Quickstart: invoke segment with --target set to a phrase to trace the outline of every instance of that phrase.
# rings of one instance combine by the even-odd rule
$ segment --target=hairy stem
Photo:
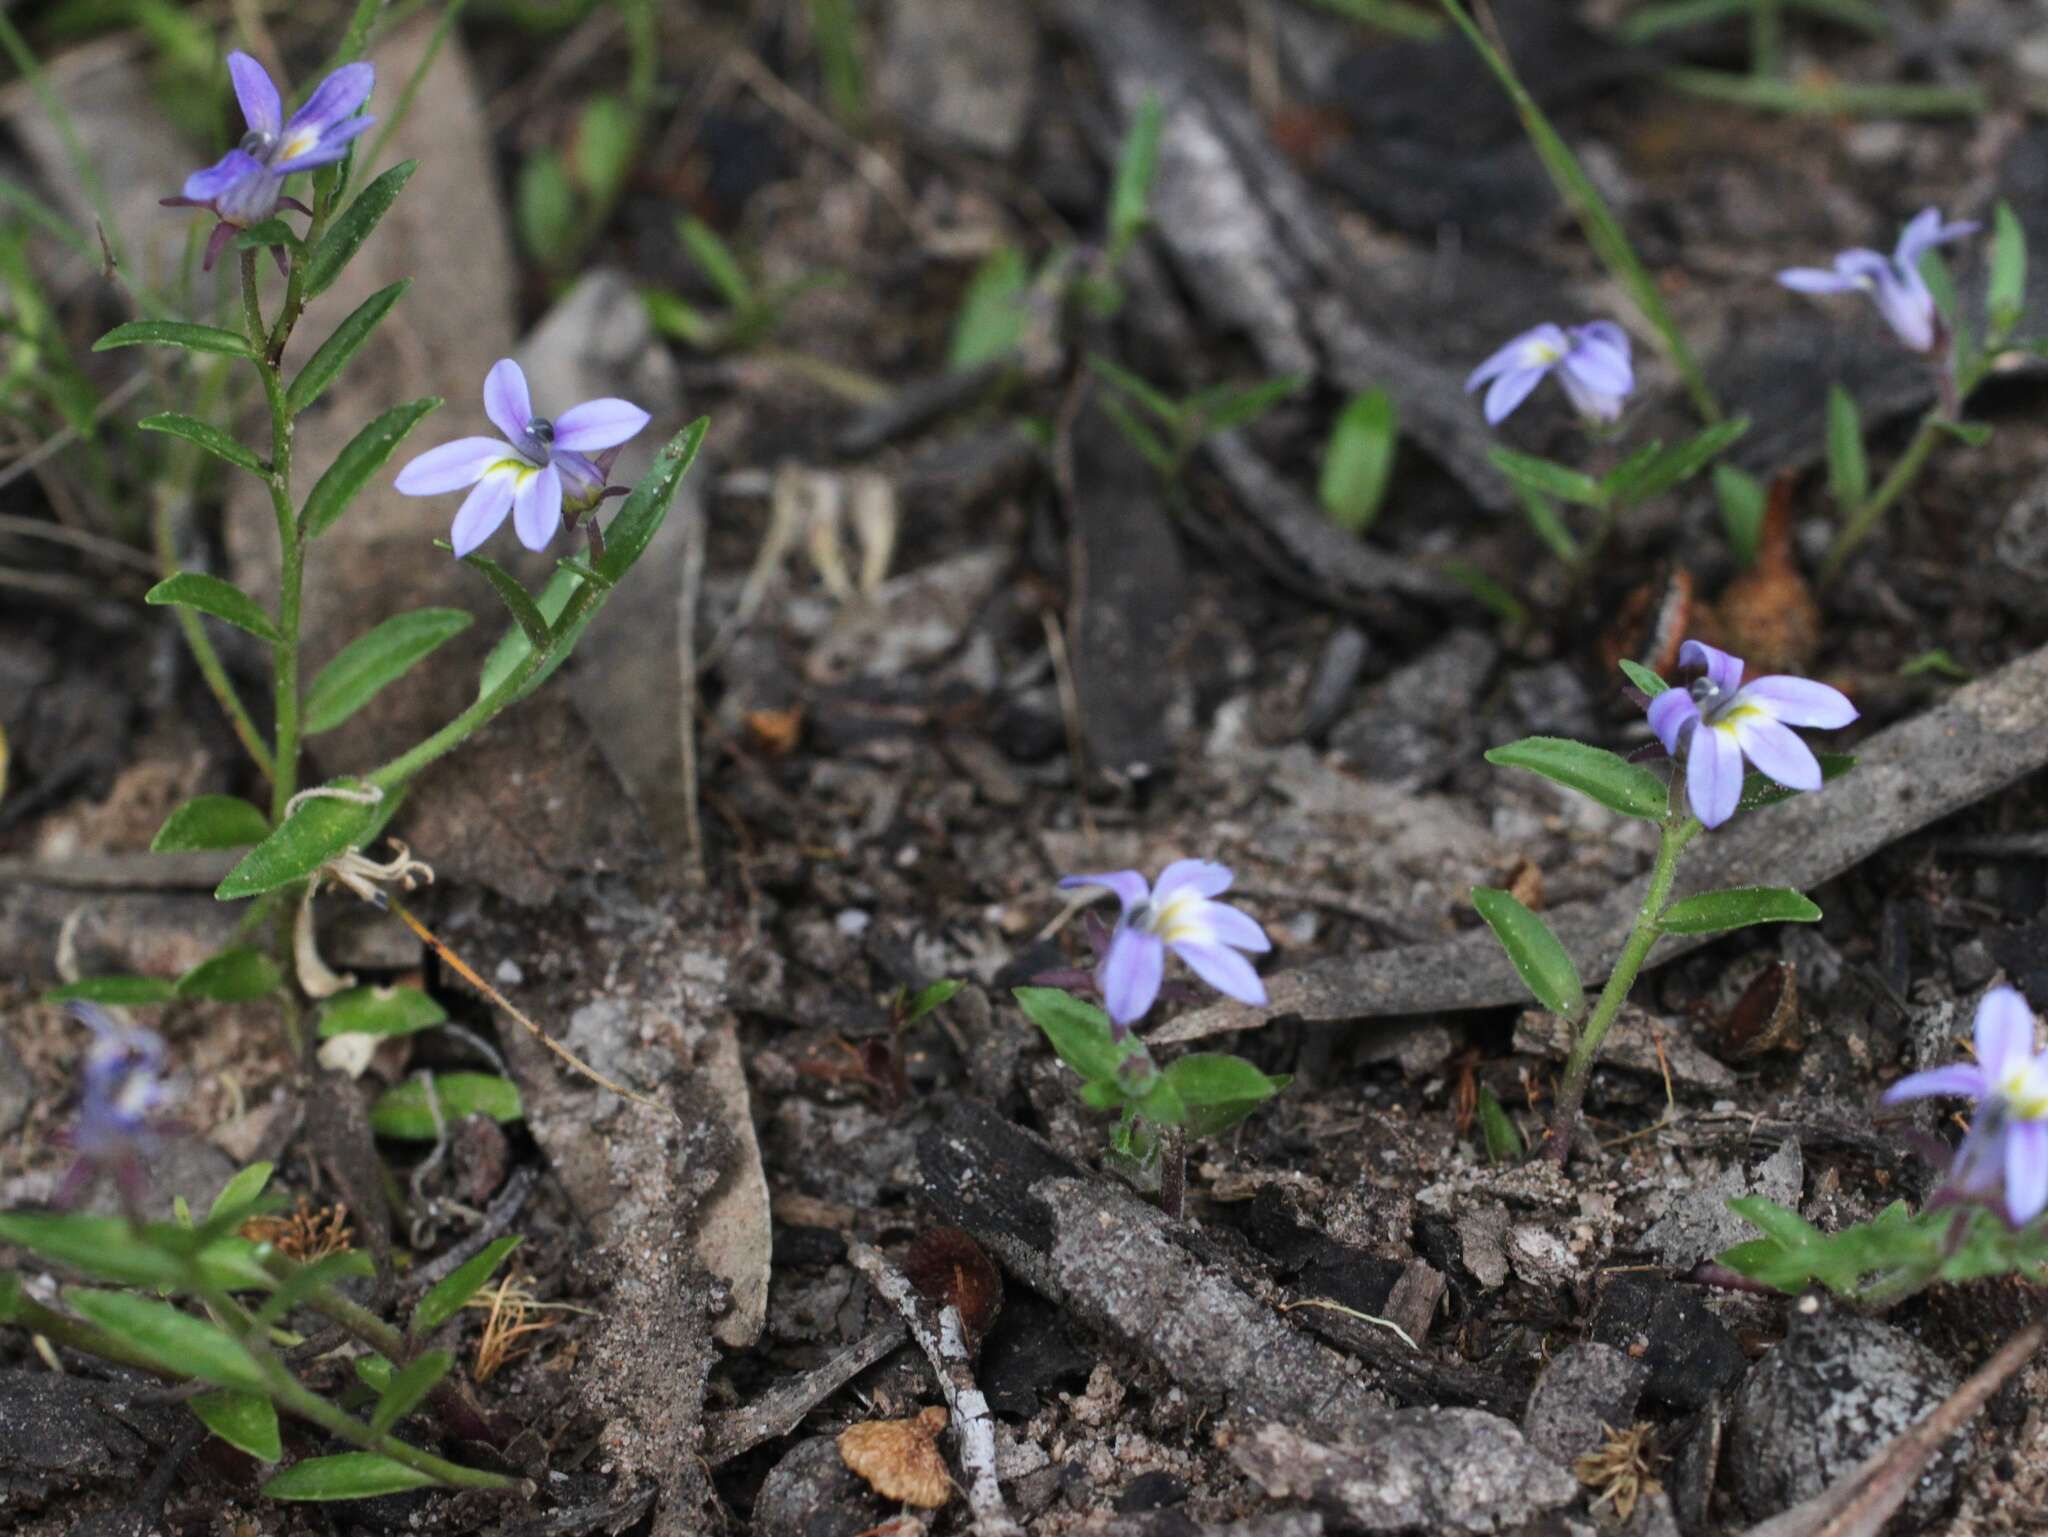
[[[1660,932],[1657,924],[1668,902],[1681,852],[1702,827],[1699,822],[1674,804],[1661,825],[1659,846],[1645,897],[1623,949],[1591,1013],[1582,1028],[1568,1058],[1550,1131],[1550,1154],[1560,1166],[1567,1162],[1588,1079],[1605,1036],[1614,1022]],[[1680,779],[1674,777],[1673,800],[1678,799]]]

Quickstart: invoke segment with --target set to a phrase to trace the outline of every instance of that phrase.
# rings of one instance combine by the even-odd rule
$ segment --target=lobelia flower
[[[2006,1210],[2014,1225],[2026,1225],[2048,1208],[2048,1053],[2035,1053],[2035,1015],[2021,994],[2009,985],[1989,991],[1980,1002],[1974,1019],[1975,1062],[1955,1064],[1911,1075],[1892,1086],[1883,1096],[1884,1103],[1951,1094],[1977,1100],[1977,1112],[1949,1170],[1948,1186],[1955,1194],[1972,1199],[1991,1199],[2002,1191]]]
[[[1778,283],[1797,292],[1817,293],[1867,292],[1902,344],[1915,352],[1935,351],[1940,330],[1936,306],[1920,269],[1920,258],[1935,246],[1965,237],[1980,228],[1974,221],[1944,224],[1937,208],[1927,207],[1904,227],[1891,257],[1862,247],[1838,253],[1831,269],[1793,268],[1778,272]]]
[[[66,1139],[79,1155],[60,1187],[55,1204],[74,1205],[103,1173],[111,1177],[127,1205],[137,1207],[147,1184],[145,1157],[153,1150],[156,1134],[155,1117],[170,1097],[162,1075],[166,1060],[165,1042],[154,1031],[121,1023],[94,1004],[74,1003],[71,1010],[95,1035],[83,1067],[83,1098],[79,1122]]]
[[[1652,699],[1648,712],[1649,725],[1672,757],[1683,757],[1688,799],[1694,814],[1709,829],[1730,818],[1740,800],[1745,758],[1768,777],[1791,790],[1819,790],[1823,777],[1817,759],[1789,727],[1836,728],[1858,719],[1858,712],[1842,692],[1821,683],[1785,675],[1768,675],[1743,684],[1743,660],[1695,640],[1687,640],[1678,653],[1681,667],[1703,667],[1706,671],[1688,687],[1674,687]]]
[[[543,550],[558,530],[563,512],[580,515],[616,491],[605,483],[618,449],[648,425],[650,414],[623,399],[602,398],[576,405],[552,420],[533,414],[526,378],[517,363],[507,358],[493,365],[483,387],[485,410],[507,440],[479,437],[456,440],[415,457],[400,471],[394,487],[404,495],[431,496],[473,487],[456,514],[450,537],[457,558],[481,546],[511,512],[520,542],[529,550]]]
[[[188,176],[181,196],[161,200],[167,206],[194,206],[212,209],[219,221],[208,243],[202,268],[210,271],[227,238],[235,231],[269,218],[282,201],[306,213],[304,206],[280,195],[287,176],[342,160],[351,141],[370,127],[375,120],[359,114],[374,85],[374,67],[366,62],[346,65],[329,75],[287,122],[284,118],[280,93],[259,62],[239,50],[228,55],[228,69],[248,130],[239,144],[214,165]]]
[[[1262,953],[1272,948],[1264,932],[1254,920],[1238,909],[1212,900],[1228,889],[1234,878],[1232,870],[1216,862],[1188,859],[1169,864],[1153,886],[1135,870],[1064,877],[1061,888],[1100,887],[1115,893],[1123,910],[1096,978],[1118,1037],[1153,1006],[1162,985],[1166,949],[1170,948],[1200,977],[1225,995],[1254,1006],[1267,1002],[1263,983],[1241,952]]]
[[[1496,426],[1521,404],[1545,376],[1554,372],[1577,410],[1590,422],[1603,425],[1616,421],[1634,385],[1629,337],[1617,323],[1601,320],[1566,329],[1547,322],[1517,336],[1475,369],[1465,384],[1467,394],[1490,382],[1483,408],[1487,424]]]

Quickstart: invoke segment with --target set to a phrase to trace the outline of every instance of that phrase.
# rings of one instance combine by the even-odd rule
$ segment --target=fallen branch
[[[2048,646],[1950,694],[1939,706],[1873,735],[1856,748],[1858,763],[1850,775],[1822,792],[1799,796],[1746,816],[1702,840],[1681,874],[1677,896],[1723,887],[1773,883],[1808,891],[1900,839],[2012,783],[2048,762]],[[1512,966],[1485,927],[1446,942],[1328,958],[1269,979],[1263,1008],[1225,1002],[1183,1014],[1149,1036],[1153,1043],[1179,1042],[1263,1026],[1281,1017],[1322,1022],[1499,1006],[1524,1001],[1526,994]],[[1607,977],[1647,883],[1637,880],[1601,901],[1568,905],[1545,915],[1590,986]],[[1646,965],[1657,966],[1712,940],[1712,935],[1672,935],[1659,941]]]
[[[769,1440],[788,1434],[818,1405],[907,1340],[906,1326],[892,1319],[842,1349],[823,1365],[781,1384],[743,1408],[707,1417],[705,1459],[715,1467]]]
[[[1022,1537],[1022,1528],[1009,1514],[997,1480],[994,1424],[987,1400],[976,1383],[958,1308],[949,1304],[936,1312],[905,1276],[868,1244],[849,1243],[849,1261],[872,1281],[878,1293],[899,1310],[913,1337],[929,1358],[950,1411],[963,1471],[968,1475],[966,1496],[974,1515],[974,1530],[982,1537]]]

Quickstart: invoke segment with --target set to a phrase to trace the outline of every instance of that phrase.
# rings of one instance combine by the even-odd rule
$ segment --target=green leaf
[[[693,217],[685,216],[677,222],[679,238],[702,274],[728,307],[736,313],[743,313],[755,308],[756,297],[753,285],[732,250],[710,226]]]
[[[1868,469],[1858,410],[1853,398],[1840,384],[1830,385],[1827,406],[1827,459],[1830,493],[1837,507],[1845,513],[1861,505],[1868,493]]]
[[[1970,345],[1967,329],[1961,322],[1954,279],[1946,261],[1938,250],[1930,248],[1922,253],[1919,263],[1919,270],[1935,303],[1937,312],[1945,326],[1955,334],[1955,343],[1960,353],[1967,353]]]
[[[1393,399],[1384,389],[1375,388],[1353,396],[1338,416],[1324,454],[1318,485],[1318,499],[1330,520],[1353,534],[1365,532],[1377,518],[1390,479],[1398,437],[1398,411]]]
[[[1975,674],[1957,661],[1947,649],[1937,647],[1921,653],[1901,664],[1897,670],[1900,677],[1914,677],[1933,674],[1958,682],[1970,682]]]
[[[281,246],[294,253],[303,249],[303,243],[300,237],[283,218],[273,217],[240,230],[231,243],[231,249],[236,251],[264,249]]]
[[[1996,206],[1994,218],[1994,236],[1990,276],[1986,296],[1987,331],[1990,339],[2001,340],[2010,334],[2023,312],[2027,270],[2026,233],[2008,203],[2002,200]]]
[[[430,1351],[422,1354],[392,1375],[371,1416],[371,1429],[379,1434],[388,1432],[416,1407],[451,1369],[454,1359],[448,1351]]]
[[[1182,1123],[1191,1137],[1200,1138],[1216,1135],[1243,1120],[1284,1088],[1289,1079],[1270,1077],[1245,1059],[1222,1053],[1193,1053],[1180,1057],[1163,1070],[1162,1077],[1184,1109]]]
[[[178,979],[176,988],[179,999],[203,998],[219,1002],[245,1002],[266,996],[278,990],[282,981],[279,969],[268,953],[252,947],[238,947],[223,951],[194,966]]]
[[[1487,1157],[1491,1163],[1505,1163],[1517,1161],[1524,1152],[1523,1139],[1493,1091],[1482,1084],[1477,1089],[1476,1118],[1480,1127]]]
[[[307,261],[305,290],[308,298],[316,297],[332,285],[387,212],[418,167],[417,160],[408,160],[388,169],[365,186],[341,214],[328,227]]]
[[[0,1240],[93,1278],[115,1284],[154,1287],[178,1285],[185,1273],[177,1257],[145,1241],[139,1241],[131,1224],[123,1218],[84,1213],[0,1212]]]
[[[1101,400],[1100,407],[1136,452],[1159,474],[1170,479],[1177,475],[1180,467],[1178,456],[1136,413],[1121,397],[1109,396]]]
[[[700,417],[671,438],[605,528],[606,553],[598,568],[610,583],[617,585],[645,551],[665,519],[685,476],[693,465],[709,426],[709,417]]]
[[[344,850],[365,844],[390,813],[389,796],[381,803],[366,803],[329,796],[316,796],[304,800],[294,812],[232,868],[214,892],[217,899],[227,901],[258,895],[306,878]],[[362,789],[361,780],[334,780],[332,788]]]
[[[175,983],[170,979],[142,976],[118,975],[84,979],[47,990],[42,996],[42,1001],[51,1004],[79,1001],[120,1006],[146,1006],[174,1001],[177,995]]]
[[[381,690],[474,622],[466,611],[443,608],[425,608],[393,616],[349,644],[315,676],[304,698],[304,732],[309,735],[334,729],[369,702]]]
[[[254,1208],[274,1173],[274,1163],[260,1160],[245,1167],[232,1176],[216,1196],[209,1210],[208,1223],[223,1222],[231,1226],[238,1226],[241,1218]]]
[[[1931,424],[1937,429],[1971,447],[1980,447],[1992,438],[1994,430],[1990,423],[1967,421],[1957,421],[1936,417]]]
[[[1514,488],[1526,520],[1542,542],[1565,565],[1575,565],[1579,558],[1579,543],[1566,526],[1557,509],[1547,497],[1528,486],[1518,484]]]
[[[377,472],[420,420],[443,403],[440,397],[426,397],[386,411],[358,432],[336,457],[308,495],[301,514],[301,524],[309,538],[321,535],[340,517],[369,478]]]
[[[384,318],[410,288],[412,279],[404,279],[374,293],[345,318],[315,352],[293,380],[287,392],[287,404],[293,412],[302,412],[315,403],[360,349],[366,344]]]
[[[515,183],[514,221],[519,240],[526,253],[543,267],[553,268],[561,264],[575,244],[576,198],[572,179],[560,155],[544,148],[530,156],[520,168]]]
[[[607,93],[591,96],[579,120],[573,147],[575,176],[593,207],[607,209],[621,193],[631,168],[638,139],[638,119],[626,102],[616,95]]]
[[[450,1127],[468,1115],[482,1113],[501,1123],[517,1121],[524,1115],[518,1088],[508,1079],[490,1074],[459,1072],[431,1075],[444,1126]],[[369,1123],[376,1134],[398,1140],[434,1142],[439,1137],[422,1076],[415,1075],[385,1092],[372,1106]]]
[[[1444,559],[1439,568],[1445,577],[1456,584],[1498,618],[1504,625],[1514,629],[1525,627],[1531,621],[1528,607],[1513,592],[1472,563],[1455,558]]]
[[[1767,508],[1767,492],[1761,481],[1732,465],[1715,465],[1713,481],[1725,533],[1732,553],[1741,566],[1749,567],[1756,559]]]
[[[964,294],[953,323],[947,361],[949,370],[966,371],[1012,356],[1022,343],[1031,318],[1026,303],[1031,280],[1025,256],[1014,246],[1002,245],[989,252],[978,266]]]
[[[329,1254],[291,1270],[263,1302],[256,1315],[258,1321],[267,1326],[285,1318],[306,1298],[321,1290],[331,1288],[346,1279],[375,1276],[375,1262],[367,1252],[350,1249]]]
[[[1814,922],[1822,916],[1820,909],[1805,896],[1789,889],[1766,887],[1742,887],[1704,893],[1678,901],[1664,911],[1657,924],[1662,932],[1674,934],[1709,934],[1770,922]]]
[[[266,814],[249,802],[233,796],[210,795],[197,797],[172,811],[149,845],[152,852],[179,852],[244,847],[261,840],[270,831]]]
[[[302,1459],[264,1483],[261,1493],[274,1500],[325,1501],[369,1498],[435,1484],[433,1477],[380,1454],[357,1451]]]
[[[1533,996],[1554,1014],[1575,1020],[1584,1003],[1584,988],[1571,957],[1542,918],[1505,890],[1475,887],[1471,898]]]
[[[74,1310],[167,1371],[229,1389],[262,1394],[266,1386],[259,1366],[238,1341],[214,1324],[161,1301],[121,1292],[70,1290],[65,1299]]]
[[[1750,425],[1748,418],[1737,418],[1711,425],[1690,439],[1662,452],[1633,475],[1627,485],[1614,491],[1619,505],[1633,506],[1663,494],[1690,479],[1708,465],[1747,431]]]
[[[1299,392],[1307,380],[1301,375],[1283,375],[1246,386],[1221,386],[1201,392],[1193,399],[1191,412],[1202,437],[1247,426],[1285,399]]]
[[[1604,494],[1619,504],[1625,501],[1625,493],[1649,471],[1663,453],[1663,445],[1660,439],[1639,446],[1598,481]]]
[[[1758,772],[1753,771],[1746,775],[1737,808],[1739,812],[1754,811],[1804,793],[1781,785]],[[1824,784],[1847,772],[1857,761],[1853,755],[1820,753],[1815,755],[1821,768]]]
[[[513,618],[529,647],[545,651],[550,640],[550,623],[537,606],[525,586],[491,558],[478,552],[461,557],[464,563],[484,576]]]
[[[359,1381],[376,1393],[380,1395],[388,1388],[393,1374],[391,1362],[383,1356],[373,1354],[355,1358],[354,1366]]]
[[[212,1433],[236,1448],[264,1462],[277,1462],[282,1454],[277,1414],[270,1400],[260,1394],[219,1390],[189,1400],[188,1407]]]
[[[415,1339],[423,1338],[458,1313],[491,1278],[501,1264],[521,1243],[520,1237],[516,1235],[497,1239],[430,1289],[417,1304],[408,1327],[409,1335]]]
[[[1620,669],[1634,686],[1652,699],[1669,690],[1671,686],[1656,673],[1636,661],[1625,659],[1619,663]]]
[[[950,1001],[965,984],[961,979],[943,979],[929,985],[910,997],[904,1008],[903,1023],[908,1026]]]
[[[516,626],[502,635],[485,662],[478,689],[479,697],[488,695],[509,677],[533,653],[528,631]],[[554,627],[584,583],[579,576],[558,566],[534,602],[539,617],[552,638]],[[523,692],[530,693],[559,665],[551,662],[543,666],[529,682]],[[552,649],[556,644],[551,637],[548,646]]]
[[[1106,218],[1108,233],[1108,265],[1119,266],[1146,224],[1152,188],[1156,176],[1164,116],[1163,106],[1156,92],[1148,92],[1136,108],[1118,156]]]
[[[211,326],[167,320],[142,320],[119,325],[96,341],[92,350],[98,352],[120,347],[149,344],[179,347],[187,350],[249,358],[252,354],[247,340],[238,333]]]
[[[429,994],[416,987],[370,985],[347,990],[328,999],[321,1007],[317,1034],[323,1039],[346,1034],[393,1036],[415,1033],[444,1023],[448,1017],[445,1008]]]
[[[1164,425],[1178,431],[1182,425],[1186,414],[1182,406],[1141,376],[1100,354],[1090,354],[1087,360],[1089,368],[1106,382],[1150,413]]]
[[[1608,751],[1563,738],[1533,737],[1487,751],[1484,757],[1494,765],[1527,769],[1585,795],[1621,814],[1654,821],[1662,820],[1668,806],[1667,785],[1648,770]]]
[[[1135,1036],[1128,1035],[1121,1041],[1113,1040],[1111,1022],[1104,1010],[1053,987],[1017,987],[1012,992],[1026,1016],[1044,1032],[1057,1055],[1086,1080],[1115,1082],[1122,1061],[1144,1049]]]
[[[231,584],[216,577],[196,572],[180,572],[154,586],[145,595],[145,602],[152,605],[175,605],[193,608],[234,625],[269,643],[277,643],[282,639],[273,622],[256,601]]]
[[[268,467],[260,457],[226,432],[204,421],[175,412],[164,412],[143,418],[135,424],[141,430],[164,433],[187,440],[228,463],[251,473],[268,477]]]
[[[1517,487],[1544,496],[1588,506],[1600,506],[1603,494],[1599,483],[1589,475],[1542,458],[1495,447],[1488,454],[1490,461]]]

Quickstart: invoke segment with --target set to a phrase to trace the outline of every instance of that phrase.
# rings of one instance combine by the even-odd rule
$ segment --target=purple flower
[[[619,447],[646,427],[650,414],[623,399],[603,398],[576,405],[553,420],[533,414],[526,378],[517,363],[507,358],[494,364],[484,384],[485,410],[507,440],[484,437],[464,438],[418,455],[401,470],[395,484],[401,494],[428,496],[474,487],[457,512],[450,538],[457,558],[481,546],[511,511],[519,540],[528,550],[543,550],[558,530],[563,512],[581,514],[612,493],[605,480]]]
[[[1590,422],[1604,425],[1617,420],[1634,385],[1629,337],[1617,323],[1602,320],[1566,329],[1547,322],[1517,336],[1474,370],[1465,386],[1468,394],[1491,381],[1483,404],[1488,425],[1500,424],[1553,370],[1579,413]]]
[[[2048,1208],[2048,1054],[2035,1053],[2035,1015],[2020,992],[2006,985],[1987,993],[1979,1003],[1974,1022],[1975,1064],[1956,1064],[1907,1076],[1884,1093],[1884,1103],[1941,1095],[1963,1096],[1979,1102],[1976,1115],[1950,1169],[1949,1186],[1957,1195],[1986,1200],[2002,1190],[2006,1209],[2014,1225],[2025,1225]]]
[[[1975,222],[1943,223],[1938,209],[1928,206],[1906,225],[1891,256],[1860,247],[1837,254],[1832,269],[1794,268],[1781,271],[1777,280],[1787,288],[1806,293],[1867,292],[1884,318],[1906,348],[1923,353],[1935,350],[1940,326],[1934,300],[1919,269],[1921,257],[1935,246],[1967,236],[1980,228]]]
[[[147,1182],[145,1160],[155,1143],[155,1118],[170,1096],[162,1075],[166,1060],[166,1045],[154,1031],[123,1024],[95,1005],[81,1002],[71,1005],[74,1015],[92,1030],[94,1037],[83,1068],[83,1098],[80,1119],[67,1139],[79,1156],[58,1191],[57,1205],[75,1204],[101,1174],[110,1175],[130,1208],[138,1204]]]
[[[1741,796],[1745,757],[1769,778],[1793,790],[1819,790],[1823,776],[1815,756],[1788,727],[1838,728],[1855,720],[1859,714],[1844,694],[1827,685],[1787,675],[1763,676],[1744,685],[1742,659],[1690,639],[1680,649],[1680,666],[1702,666],[1706,671],[1687,688],[1673,687],[1650,701],[1648,722],[1668,753],[1685,758],[1686,788],[1693,813],[1710,829],[1731,817]]]
[[[1097,886],[1115,893],[1123,910],[1096,978],[1117,1035],[1146,1014],[1156,1000],[1162,984],[1166,949],[1171,948],[1197,975],[1224,994],[1247,1004],[1265,1004],[1264,984],[1241,952],[1263,953],[1272,947],[1258,924],[1241,910],[1213,900],[1232,885],[1233,871],[1219,863],[1189,859],[1168,865],[1153,887],[1135,870],[1066,877],[1059,884],[1064,888]]]
[[[288,175],[336,162],[345,156],[349,143],[375,121],[359,114],[374,85],[374,68],[368,63],[348,64],[330,74],[288,121],[283,118],[281,95],[261,65],[250,55],[237,51],[228,55],[228,68],[248,130],[239,144],[214,165],[188,176],[180,197],[163,199],[167,206],[209,207],[220,221],[209,240],[203,267],[209,271],[232,230],[267,220],[279,205],[283,184]]]

